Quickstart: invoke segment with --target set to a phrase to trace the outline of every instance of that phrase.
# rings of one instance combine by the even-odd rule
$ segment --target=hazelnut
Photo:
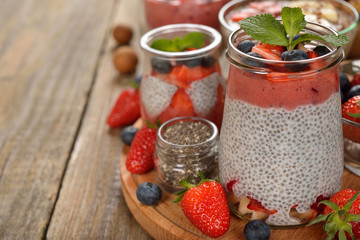
[[[113,62],[115,67],[120,73],[124,74],[128,74],[134,72],[136,68],[137,62],[138,64],[138,59],[137,55],[135,51],[132,47],[128,46],[121,46],[115,50],[113,57]]]
[[[116,24],[113,30],[113,36],[116,41],[120,44],[128,44],[130,41],[132,37],[133,33],[131,27],[127,25],[123,24]]]

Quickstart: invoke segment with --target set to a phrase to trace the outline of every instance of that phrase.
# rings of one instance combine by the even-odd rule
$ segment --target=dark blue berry
[[[325,46],[320,45],[318,46],[317,46],[312,50],[316,52],[319,57],[324,55],[328,53],[330,53],[330,49]]]
[[[120,137],[124,144],[130,146],[138,130],[138,129],[132,126],[128,126],[123,129],[120,135]]]
[[[169,73],[171,71],[172,67],[170,61],[162,59],[154,58],[152,58],[151,61],[151,65],[153,70],[159,73]]]
[[[266,65],[263,62],[257,61],[250,59],[246,59],[246,57],[243,61],[244,64],[249,65],[256,67],[263,67]],[[253,57],[254,57],[263,59],[264,58],[260,55],[254,52],[250,52],[246,54]]]
[[[285,52],[281,53],[280,57],[284,60],[287,55],[290,51],[283,51]]]
[[[350,82],[346,74],[345,74],[341,72],[339,74],[340,84],[341,93],[342,91],[345,95],[349,90],[351,86],[350,83]]]
[[[347,99],[342,91],[340,91],[341,99],[341,104],[344,104],[347,100]]]
[[[144,204],[147,205],[151,206],[152,205],[156,205],[160,200],[162,196],[162,191],[160,187],[156,184],[151,182],[144,182],[139,185],[136,191],[136,195],[139,201]]]
[[[252,41],[248,40],[245,40],[243,41],[237,45],[237,49],[244,53],[248,53],[251,52],[252,48],[254,47],[254,43]]]
[[[142,79],[142,75],[137,75],[139,76],[136,76],[134,80],[137,85],[140,86]]]
[[[356,85],[352,87],[351,88],[349,91],[347,95],[347,99],[349,99],[355,96],[360,95],[360,85]]]
[[[196,58],[192,59],[186,60],[180,62],[180,64],[182,64],[190,68],[193,68],[198,66],[201,65],[201,58]]]
[[[202,66],[209,68],[213,66],[213,65],[216,61],[215,57],[211,56],[206,57],[202,58],[201,63]]]
[[[300,34],[295,34],[297,35],[293,36],[292,41],[294,41],[300,37]]]
[[[285,55],[284,60],[285,61],[294,61],[310,59],[307,53],[305,51],[297,49],[295,49],[290,51]],[[298,63],[296,64],[285,64],[286,68],[291,71],[295,72],[299,72],[305,69],[308,65],[308,63]]]
[[[252,220],[245,225],[244,230],[243,232],[246,240],[268,240],[270,237],[270,232],[271,234],[270,228],[268,224],[261,220]]]

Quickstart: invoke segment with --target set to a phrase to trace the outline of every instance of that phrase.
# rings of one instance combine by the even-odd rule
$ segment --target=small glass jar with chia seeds
[[[172,193],[180,190],[183,188],[179,185],[179,181],[189,179],[191,183],[196,184],[200,181],[199,170],[203,173],[206,178],[213,178],[217,176],[218,170],[218,154],[217,150],[218,136],[218,130],[215,124],[205,119],[196,117],[178,117],[170,120],[164,123],[159,129],[157,134],[155,164],[157,182],[168,192]]]

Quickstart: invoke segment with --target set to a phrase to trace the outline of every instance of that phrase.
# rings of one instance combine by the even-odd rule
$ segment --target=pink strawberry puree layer
[[[271,73],[271,78],[269,76],[257,74],[239,69],[233,66],[230,66],[229,78],[227,94],[227,97],[233,99],[238,99],[263,108],[281,108],[289,110],[294,110],[297,106],[308,105],[310,104],[315,105],[325,102],[333,94],[338,91],[339,83],[338,74],[331,69],[329,70],[323,70],[314,74],[305,76],[302,72],[298,77],[292,77],[288,80],[286,80],[286,74],[280,75],[280,81],[271,81],[267,78],[274,79],[280,74],[275,73]]]

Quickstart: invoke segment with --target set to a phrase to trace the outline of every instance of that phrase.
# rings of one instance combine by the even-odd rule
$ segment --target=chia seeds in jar
[[[218,168],[217,157],[218,129],[214,123],[205,119],[196,117],[182,117],[175,118],[166,122],[159,128],[156,144],[156,154],[155,158],[156,176],[157,182],[167,191],[172,193],[182,189],[178,182],[188,178],[191,183],[196,184],[200,181],[199,171],[203,172],[206,178],[213,178],[217,176]]]

